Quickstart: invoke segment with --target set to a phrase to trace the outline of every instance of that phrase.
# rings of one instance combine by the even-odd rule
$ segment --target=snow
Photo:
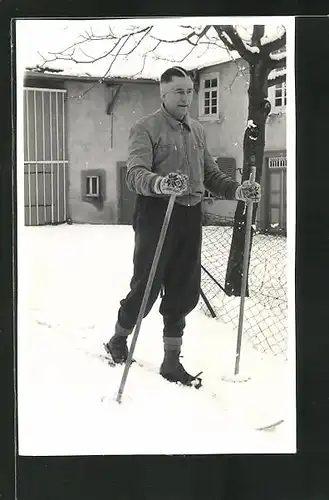
[[[259,53],[260,51],[260,49],[256,46],[252,46],[248,44],[244,44],[247,50],[252,53]]]
[[[264,45],[270,43],[274,41],[278,38],[283,35],[283,34],[286,29],[284,25],[280,25],[282,26],[277,26],[275,30],[274,30],[269,34],[270,33],[265,33],[265,35],[261,40],[261,44]]]
[[[243,339],[239,375],[234,377],[236,333],[231,326],[209,318],[198,307],[188,316],[182,354],[185,367],[193,374],[203,370],[204,389],[199,390],[179,387],[164,380],[157,372],[162,359],[162,320],[156,303],[150,314],[143,321],[134,356],[145,364],[145,368],[132,364],[120,405],[115,401],[124,367],[110,368],[99,356],[104,353],[102,345],[112,334],[120,299],[126,295],[132,271],[133,233],[131,226],[72,225],[50,227],[21,227],[18,236],[18,271],[20,276],[18,294],[18,433],[20,455],[63,455],[273,453],[295,452],[295,401],[292,366],[288,363],[269,356],[262,356]],[[254,430],[282,419],[284,423],[271,432]]]
[[[284,50],[283,52],[270,54],[270,59],[275,60],[277,61],[285,58],[286,57],[286,53]]]
[[[34,67],[43,63],[45,59],[50,60],[54,58],[53,53],[65,52],[72,55],[72,48],[64,52],[76,42],[81,42],[82,36],[86,36],[86,32],[102,37],[107,36],[110,26],[116,35],[121,35],[135,27],[143,28],[154,25],[150,35],[166,40],[170,40],[182,38],[192,30],[181,28],[187,25],[196,27],[198,33],[205,25],[227,23],[231,20],[218,18],[146,18],[142,19],[56,20],[35,19],[18,20],[16,28],[18,55],[17,61],[25,67]],[[238,52],[230,52],[222,46],[200,44],[190,53],[192,46],[187,42],[175,43],[174,48],[172,43],[163,43],[153,52],[155,42],[148,35],[133,53],[127,57],[118,57],[107,76],[135,77],[152,78],[158,79],[163,71],[168,68],[168,64],[179,64],[188,69],[198,69],[228,61],[239,57]],[[102,39],[77,45],[74,57],[84,62],[76,64],[71,60],[58,60],[47,62],[46,66],[55,69],[62,69],[64,75],[79,76],[92,76],[100,79],[108,72],[112,57],[105,57],[94,63],[90,63],[91,58],[105,54],[109,49],[109,41]],[[264,40],[277,37],[278,29],[276,18],[265,18],[266,29]],[[250,38],[253,20],[241,18],[241,24],[235,27],[241,34]],[[139,39],[137,35],[137,39],[131,38],[124,48],[127,54],[135,42]],[[212,27],[207,34],[210,38],[218,43],[218,37]],[[232,18],[233,24],[239,23],[239,18]],[[248,46],[248,50],[256,52],[257,48]]]
[[[286,75],[286,69],[281,69],[283,70],[274,70],[269,73],[268,78],[270,80],[272,80],[280,76]]]

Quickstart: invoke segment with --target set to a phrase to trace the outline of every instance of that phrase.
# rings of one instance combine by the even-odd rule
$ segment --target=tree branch
[[[72,96],[72,98],[78,98],[80,99],[98,85],[102,83],[104,83],[103,82],[110,72],[117,58],[120,54],[120,52],[119,52],[114,55],[109,67],[104,75],[97,82],[87,89],[81,94],[80,95]],[[130,38],[131,34],[130,34],[123,43],[120,49],[121,50]]]
[[[263,45],[263,51],[264,51],[269,54],[270,53],[274,51],[278,50],[282,48],[286,45],[286,31],[284,31],[284,33],[279,37],[275,40],[269,41],[271,42],[265,43]]]
[[[116,37],[112,32],[104,36],[90,35],[88,32],[86,36],[82,35],[80,36],[84,39],[76,42],[62,51],[54,53],[55,52],[49,52],[50,55],[55,57],[52,59],[42,56],[44,64],[58,60],[70,60],[77,64],[88,63],[93,63],[110,56],[120,43],[123,40],[127,41],[136,35],[143,34],[143,35],[133,48],[127,54],[116,54],[119,55],[130,55],[135,49],[150,32],[154,26],[149,26],[144,28]],[[116,40],[112,48],[99,57],[95,57],[90,60],[81,60],[74,57],[76,49],[79,45],[94,41],[100,41],[102,40]],[[81,52],[84,53],[82,49],[80,48]],[[71,53],[68,52],[72,49]],[[86,54],[87,57],[91,57]]]
[[[251,40],[251,45],[260,47],[260,42],[265,32],[265,26],[263,25],[254,25],[253,30],[253,32]]]
[[[286,82],[286,74],[281,74],[283,75],[278,75],[278,76],[272,79],[268,79],[268,88],[272,87],[272,86]]]
[[[271,57],[271,63],[270,61],[269,68],[270,66],[271,70],[276,69],[281,69],[286,68],[286,56],[283,57],[279,59],[272,59]]]
[[[232,25],[213,25],[219,37],[224,43],[229,50],[234,50],[238,52],[240,56],[248,62],[251,62],[252,58],[252,53],[247,48],[237,31],[236,31]]]
[[[141,43],[144,39],[151,31],[153,27],[154,26],[150,26],[148,29],[134,46],[128,53],[124,54],[119,54],[122,55],[127,56],[131,54]],[[134,36],[136,33],[133,34],[133,35]]]
[[[178,39],[170,40],[162,39],[152,36],[151,38],[157,41],[165,43],[176,43],[186,41],[191,44],[195,46],[197,45],[199,40],[205,35],[210,28],[211,26],[205,26],[205,27],[200,33],[196,33],[196,31],[194,30],[186,36]],[[192,43],[191,38],[195,36],[197,37],[197,41]]]
[[[140,74],[142,74],[143,70],[144,70],[146,61],[147,55],[144,55],[143,57],[143,61],[141,70],[133,75],[132,76],[132,77],[136,76]]]
[[[233,44],[224,32],[221,26],[217,25],[213,25],[213,26],[217,33],[220,39],[224,44],[227,48],[228,50],[232,50],[232,51],[236,50],[236,49]]]

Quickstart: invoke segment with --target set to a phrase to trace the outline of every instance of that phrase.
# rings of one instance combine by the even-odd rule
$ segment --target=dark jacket
[[[159,197],[167,197],[163,195],[154,194],[153,187],[158,175],[165,175],[171,172],[179,172],[188,176],[188,189],[187,193],[177,198],[176,202],[185,205],[194,205],[201,201],[205,188],[214,194],[223,196],[227,199],[234,199],[235,192],[239,184],[220,170],[207,148],[204,129],[198,121],[186,116],[183,122],[179,122],[165,110],[163,106],[153,114],[144,117],[130,129],[127,168],[127,184],[129,189],[141,195]]]

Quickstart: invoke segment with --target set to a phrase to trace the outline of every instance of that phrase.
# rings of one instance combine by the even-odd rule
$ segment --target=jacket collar
[[[180,128],[180,124],[183,123],[190,131],[191,129],[191,122],[190,118],[187,113],[182,121],[178,120],[171,115],[165,108],[163,104],[161,104],[160,112],[167,120],[173,128],[178,129]]]

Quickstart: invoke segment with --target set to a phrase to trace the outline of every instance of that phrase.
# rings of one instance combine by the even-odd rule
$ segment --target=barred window
[[[81,191],[82,201],[89,202],[93,203],[95,201],[104,200],[106,191],[106,173],[104,169],[87,169],[81,171]]]
[[[287,158],[283,156],[281,157],[270,157],[268,160],[268,164],[269,168],[286,168],[287,166]]]
[[[94,197],[98,197],[100,192],[99,185],[100,187],[100,180],[99,176],[87,176],[86,179],[86,196]]]

